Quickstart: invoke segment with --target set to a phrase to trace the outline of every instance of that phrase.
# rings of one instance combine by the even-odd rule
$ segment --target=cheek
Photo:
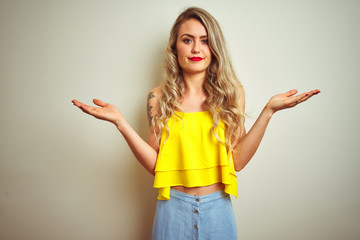
[[[177,45],[176,49],[177,53],[177,56],[180,57],[184,56],[186,51],[187,50],[183,47],[185,46]]]
[[[178,47],[177,48],[177,60],[178,64],[182,67],[184,67],[186,64],[187,57],[186,48],[180,46]]]
[[[207,57],[208,55],[211,59],[212,55],[212,54],[210,49],[207,45],[206,51]]]

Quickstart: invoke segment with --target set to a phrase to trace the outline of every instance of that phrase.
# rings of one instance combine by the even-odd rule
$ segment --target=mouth
[[[200,61],[204,59],[200,57],[190,57],[192,58],[188,58],[192,61]]]

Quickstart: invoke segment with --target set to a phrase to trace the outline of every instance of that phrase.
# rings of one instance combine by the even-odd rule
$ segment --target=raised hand
[[[307,100],[313,96],[321,92],[318,89],[296,95],[299,92],[295,89],[294,89],[285,93],[279,94],[272,97],[267,104],[266,107],[274,113],[280,110],[284,109],[291,108]]]
[[[150,173],[154,175],[154,171],[158,152],[154,149],[139,136],[123,117],[118,108],[111,104],[103,102],[97,99],[93,99],[93,103],[99,107],[95,107],[89,106],[83,103],[76,100],[72,100],[72,103],[79,108],[84,112],[95,117],[96,118],[114,123],[125,139],[133,153],[138,160]]]
[[[97,99],[93,99],[93,103],[100,107],[93,107],[76,100],[72,100],[72,103],[84,112],[95,117],[96,118],[114,123],[117,127],[123,119],[123,117],[119,110],[114,105],[107,103],[101,101]]]
[[[272,116],[276,112],[283,109],[291,108],[307,100],[321,91],[317,89],[297,95],[298,91],[294,89],[285,93],[279,94],[272,97],[268,102],[254,124],[248,132],[242,139],[240,144],[235,148],[233,155],[235,170],[240,171],[250,160],[255,153],[264,135],[265,131]]]

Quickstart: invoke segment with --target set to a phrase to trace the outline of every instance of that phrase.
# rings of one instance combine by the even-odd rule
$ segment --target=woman
[[[157,208],[153,228],[152,239],[237,239],[235,221],[229,194],[237,196],[237,185],[235,171],[240,171],[250,160],[256,151],[273,114],[279,110],[293,107],[321,91],[315,90],[297,95],[296,89],[271,98],[248,133],[245,133],[244,122],[244,113],[245,103],[243,89],[233,69],[221,30],[216,20],[208,12],[198,8],[189,8],[180,14],[172,28],[165,58],[165,67],[166,77],[163,84],[149,92],[148,99],[149,137],[147,143],[133,130],[115,106],[96,99],[92,102],[100,107],[91,107],[76,100],[72,102],[83,111],[97,118],[114,123],[125,139],[137,159],[151,174],[155,175],[154,186],[159,191]]]

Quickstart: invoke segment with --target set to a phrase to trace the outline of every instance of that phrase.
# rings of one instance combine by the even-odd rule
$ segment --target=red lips
[[[192,61],[200,61],[204,59],[200,57],[190,57],[192,58],[188,58]]]

